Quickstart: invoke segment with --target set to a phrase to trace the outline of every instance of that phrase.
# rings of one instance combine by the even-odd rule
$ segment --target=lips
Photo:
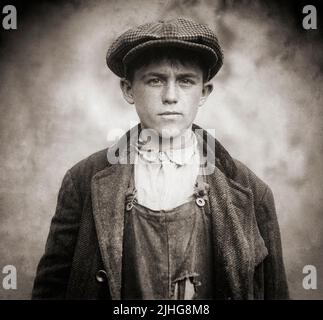
[[[169,111],[164,111],[166,112],[158,113],[158,115],[163,116],[168,116],[177,115],[181,115],[183,114],[179,112]]]

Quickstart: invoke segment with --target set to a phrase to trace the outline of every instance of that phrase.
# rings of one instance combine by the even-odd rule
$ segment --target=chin
[[[162,128],[158,131],[159,135],[163,137],[164,138],[170,138],[179,136],[184,130],[182,128],[174,127],[166,127]]]

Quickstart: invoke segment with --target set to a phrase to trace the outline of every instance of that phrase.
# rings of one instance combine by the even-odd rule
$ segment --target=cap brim
[[[121,65],[126,66],[132,62],[132,61],[146,50],[154,47],[158,48],[165,47],[169,47],[182,48],[199,53],[203,57],[203,61],[205,61],[209,66],[209,71],[208,80],[212,78],[218,71],[222,65],[222,57],[221,53],[217,53],[211,48],[205,45],[176,39],[158,39],[154,40],[150,40],[141,44],[140,44],[133,48],[123,57]],[[119,77],[125,77],[123,68],[122,66],[122,70],[118,69],[113,70]]]

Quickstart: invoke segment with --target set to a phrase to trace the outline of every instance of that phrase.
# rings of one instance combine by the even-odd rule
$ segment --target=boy
[[[128,103],[134,104],[141,123],[131,130],[112,147],[94,154],[77,164],[65,174],[59,194],[56,212],[53,217],[45,253],[39,264],[33,290],[33,298],[66,299],[288,299],[288,292],[282,255],[280,235],[272,193],[269,187],[245,166],[231,157],[218,141],[193,123],[199,107],[203,105],[213,88],[210,80],[222,66],[223,56],[219,43],[212,30],[205,26],[186,19],[176,19],[145,24],[124,33],[111,46],[107,55],[107,65],[119,78],[123,95]]]

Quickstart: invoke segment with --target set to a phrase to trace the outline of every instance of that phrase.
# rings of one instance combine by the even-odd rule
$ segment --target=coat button
[[[106,279],[107,275],[105,270],[99,270],[98,272],[97,270],[96,277],[97,282],[102,283],[106,281]]]

